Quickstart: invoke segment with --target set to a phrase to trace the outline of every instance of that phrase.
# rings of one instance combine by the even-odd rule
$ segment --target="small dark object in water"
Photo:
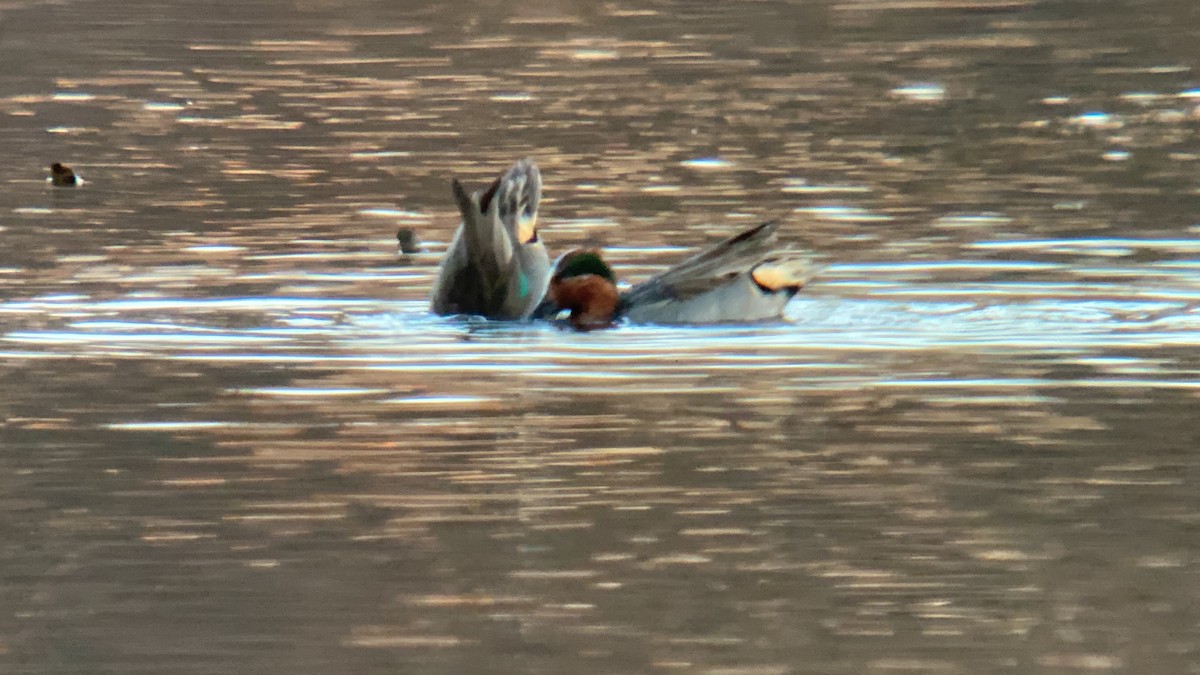
[[[63,187],[74,187],[79,182],[73,170],[68,166],[55,162],[50,167],[52,185]]]
[[[406,227],[401,227],[397,233],[397,239],[400,253],[405,254],[411,254],[420,252],[420,245],[416,234],[413,229]]]

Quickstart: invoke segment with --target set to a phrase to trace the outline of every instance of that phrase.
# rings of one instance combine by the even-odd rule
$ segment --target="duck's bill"
[[[561,314],[567,311],[559,306],[549,298],[542,301],[534,310],[529,318],[532,320],[555,320]]]

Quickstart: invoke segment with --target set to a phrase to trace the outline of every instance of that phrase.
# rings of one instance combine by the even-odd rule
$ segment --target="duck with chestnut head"
[[[817,271],[812,261],[804,252],[777,249],[777,223],[768,222],[729,238],[681,262],[661,274],[634,286],[621,295],[617,293],[614,275],[597,250],[577,249],[562,256],[557,263],[546,299],[534,316],[545,318],[569,310],[569,322],[577,329],[591,329],[609,326],[621,317],[635,323],[679,325],[762,321],[780,318],[786,305]]]
[[[458,180],[452,180],[452,189],[462,220],[440,265],[431,298],[431,311],[441,315],[477,315],[492,319],[511,320],[529,318],[543,297],[550,277],[550,261],[546,250],[538,235],[537,216],[541,193],[540,173],[532,159],[524,159],[517,162],[494,181],[486,190],[469,194]]]
[[[576,249],[561,256],[557,262],[549,283],[545,311],[550,314],[569,310],[568,322],[577,330],[589,330],[611,327],[616,319],[620,303],[620,296],[616,287],[616,276],[596,249]]]

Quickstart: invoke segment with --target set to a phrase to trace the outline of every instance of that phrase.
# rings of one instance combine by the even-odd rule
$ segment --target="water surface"
[[[815,0],[811,2],[622,3],[228,2],[0,2],[0,384],[0,671],[7,673],[866,673],[1200,673],[1200,422],[1200,262],[1197,9],[1191,0]],[[424,310],[433,272],[456,222],[448,178],[479,184],[526,154],[544,171],[543,235],[553,250],[601,244],[630,283],[735,230],[778,217],[785,240],[816,251],[828,267],[775,324],[697,328],[634,326],[593,333],[432,317]],[[73,191],[44,184],[50,161],[71,163],[88,181]],[[424,252],[397,258],[393,235],[399,225],[418,231]]]

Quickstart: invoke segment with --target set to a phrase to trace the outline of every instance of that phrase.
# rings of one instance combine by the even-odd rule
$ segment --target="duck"
[[[780,318],[787,304],[815,274],[817,269],[809,255],[801,251],[777,248],[777,222],[770,221],[749,229],[720,242],[622,293],[617,293],[615,275],[596,249],[576,249],[563,254],[555,264],[545,300],[535,312],[535,318],[550,318],[569,310],[568,323],[577,330],[594,330],[615,325],[619,318],[640,324],[683,325],[766,321]]]
[[[409,227],[400,227],[397,232],[396,237],[398,245],[398,254],[403,255],[409,255],[421,252],[419,239],[414,229]]]
[[[58,162],[54,162],[50,167],[51,176],[50,181],[53,186],[62,187],[73,187],[82,182],[70,167]]]
[[[535,162],[529,157],[516,162],[496,179],[486,190],[469,193],[457,179],[452,179],[451,188],[462,219],[439,267],[431,295],[430,308],[437,315],[474,315],[496,320],[524,320],[531,316],[545,295],[549,283],[551,268],[548,252],[539,237],[537,222],[538,208],[541,198],[541,177]]]

